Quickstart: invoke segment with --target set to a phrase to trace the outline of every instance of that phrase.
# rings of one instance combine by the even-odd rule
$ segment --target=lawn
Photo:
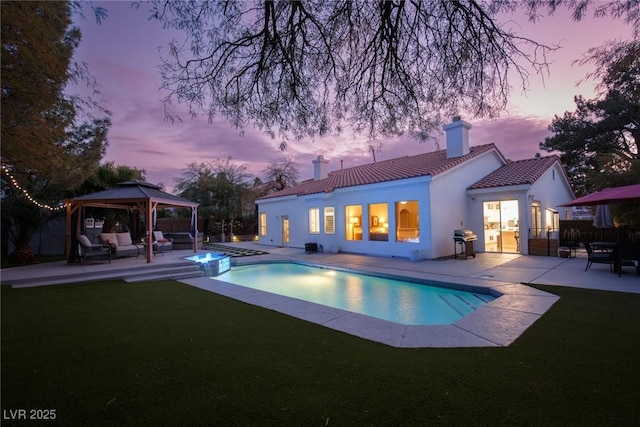
[[[134,284],[113,281],[23,289],[2,288],[2,426],[32,424],[10,420],[11,410],[55,410],[56,419],[41,425],[141,426],[254,425],[300,426],[427,425],[637,425],[640,421],[640,295],[551,287],[539,287],[562,296],[549,312],[510,347],[459,349],[395,349],[171,281],[159,281]]]

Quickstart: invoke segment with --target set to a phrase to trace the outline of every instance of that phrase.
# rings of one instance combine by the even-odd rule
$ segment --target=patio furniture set
[[[623,267],[635,267],[637,274],[640,274],[640,242],[596,242],[590,243],[585,241],[584,246],[587,252],[587,264],[585,271],[589,269],[593,263],[609,264],[611,272],[614,272],[621,276]]]
[[[100,233],[99,237],[101,244],[92,244],[88,237],[84,235],[78,236],[79,254],[85,264],[91,259],[102,259],[106,260],[110,263],[112,258],[119,258],[136,255],[136,258],[140,255],[145,253],[146,241],[134,242],[129,232],[124,232],[120,233]],[[162,254],[173,249],[173,242],[171,238],[165,237],[161,231],[153,231],[153,254]]]

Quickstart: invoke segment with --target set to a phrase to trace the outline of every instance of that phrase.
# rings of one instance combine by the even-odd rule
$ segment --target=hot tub
[[[211,277],[215,277],[230,270],[231,266],[231,257],[223,253],[204,253],[206,254],[201,254],[185,257],[185,259],[195,262],[203,272],[204,276]]]

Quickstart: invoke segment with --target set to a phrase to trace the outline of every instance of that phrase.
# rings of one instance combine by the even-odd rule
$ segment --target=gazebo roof
[[[150,201],[164,207],[170,206],[177,207],[196,207],[200,204],[188,200],[165,192],[158,186],[144,181],[136,180],[132,180],[119,183],[117,187],[85,195],[79,196],[73,199],[67,200],[64,202],[76,205],[105,207],[124,208],[137,205],[140,203]]]

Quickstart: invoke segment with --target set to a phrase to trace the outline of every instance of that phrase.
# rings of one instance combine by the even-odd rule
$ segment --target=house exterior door
[[[494,201],[484,202],[483,207],[485,247],[485,252],[493,252],[520,253],[520,247],[518,200],[505,200],[503,201]]]
[[[283,216],[282,219],[282,245],[284,246],[288,246],[290,239],[290,234],[289,220],[288,216]]]

